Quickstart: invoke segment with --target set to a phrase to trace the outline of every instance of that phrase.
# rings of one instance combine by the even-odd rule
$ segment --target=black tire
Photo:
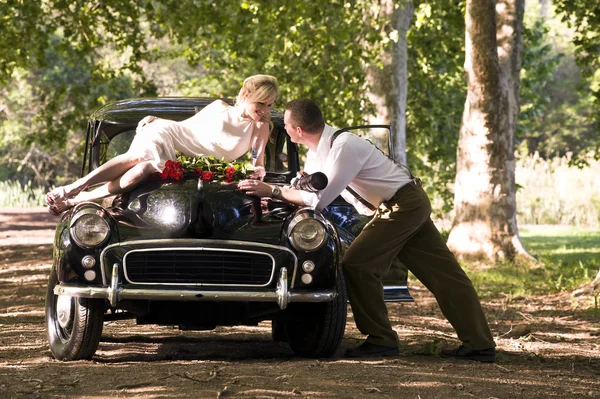
[[[340,271],[336,284],[338,295],[333,301],[321,303],[291,303],[286,312],[284,326],[287,339],[292,350],[297,355],[310,358],[327,358],[333,356],[339,347],[344,335],[347,317],[347,296],[343,277]]]
[[[277,317],[272,320],[271,331],[273,341],[278,342],[287,342],[287,337],[285,331],[285,323],[281,318]]]
[[[53,290],[58,283],[56,272],[52,270],[49,279],[46,298],[46,307],[45,311],[47,331],[50,348],[55,359],[67,361],[86,359],[91,359],[98,347],[103,328],[104,306],[104,300],[72,297],[60,297],[63,302],[61,311],[63,318],[62,326],[59,320],[59,306],[57,306],[59,296],[54,294]]]

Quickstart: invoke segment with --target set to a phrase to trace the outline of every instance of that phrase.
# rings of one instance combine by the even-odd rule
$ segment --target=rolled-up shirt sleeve
[[[303,200],[304,204],[313,208],[315,208],[319,200],[317,193],[315,193],[304,191],[301,190],[300,192],[302,200]]]

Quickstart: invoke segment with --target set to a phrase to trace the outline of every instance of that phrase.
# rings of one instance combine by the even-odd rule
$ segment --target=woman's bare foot
[[[46,202],[49,206],[54,204],[56,200],[60,198],[65,197],[64,191],[64,187],[58,187],[51,191],[46,194],[45,199]]]
[[[59,202],[63,202],[67,200],[76,196],[81,190],[71,189],[70,190],[70,186],[62,186],[58,187],[47,193],[45,199],[48,206],[54,205]]]
[[[63,200],[65,201],[57,201],[52,204],[49,204],[48,208],[48,212],[54,216],[58,216],[65,211],[73,207],[74,205],[72,202],[67,199]]]

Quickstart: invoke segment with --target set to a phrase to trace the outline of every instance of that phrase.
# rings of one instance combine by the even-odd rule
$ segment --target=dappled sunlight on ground
[[[347,359],[342,356],[343,351],[360,343],[364,337],[358,332],[350,315],[341,348],[332,359],[307,359],[296,357],[285,343],[272,341],[270,322],[244,327],[220,327],[212,331],[182,331],[173,327],[135,324],[134,319],[106,322],[98,350],[92,361],[59,362],[50,355],[44,323],[44,303],[47,275],[50,269],[51,245],[5,245],[0,236],[0,398],[22,399],[51,398],[103,399],[109,397],[167,399],[192,398],[428,398],[568,399],[597,397],[600,390],[600,315],[590,308],[590,297],[573,299],[569,292],[540,296],[500,296],[484,300],[483,305],[498,345],[498,363],[490,364],[442,359],[436,355],[442,347],[459,345],[450,325],[442,316],[433,296],[417,282],[410,282],[416,303],[395,303],[389,305],[390,319],[400,338],[400,355],[395,357],[359,360]],[[526,334],[512,336],[521,329]]]

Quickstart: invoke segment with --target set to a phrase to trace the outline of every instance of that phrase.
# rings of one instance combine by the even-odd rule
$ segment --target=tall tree
[[[519,254],[527,255],[518,235],[516,219],[516,202],[514,141],[519,99],[519,77],[521,66],[522,34],[524,6],[524,0],[466,0],[466,50],[465,67],[468,91],[463,116],[463,121],[459,136],[455,190],[455,217],[448,243],[453,250],[462,255],[483,255],[492,260],[514,257]]]
[[[408,89],[408,40],[407,36],[414,14],[414,6],[412,0],[401,0],[397,2],[388,0],[381,1],[383,17],[391,22],[387,26],[389,42],[377,61],[383,63],[382,67],[376,67],[370,66],[367,70],[367,75],[369,86],[369,98],[375,106],[376,114],[370,119],[370,123],[383,123],[392,125],[394,156],[395,160],[403,164],[407,165],[406,144],[406,112]]]
[[[394,43],[392,51],[392,88],[395,99],[392,103],[392,125],[395,133],[394,138],[395,159],[405,165],[407,164],[406,149],[406,113],[408,89],[408,42],[407,35],[414,13],[414,6],[411,0],[402,0],[395,8],[392,18],[392,25],[397,34],[397,39]]]

